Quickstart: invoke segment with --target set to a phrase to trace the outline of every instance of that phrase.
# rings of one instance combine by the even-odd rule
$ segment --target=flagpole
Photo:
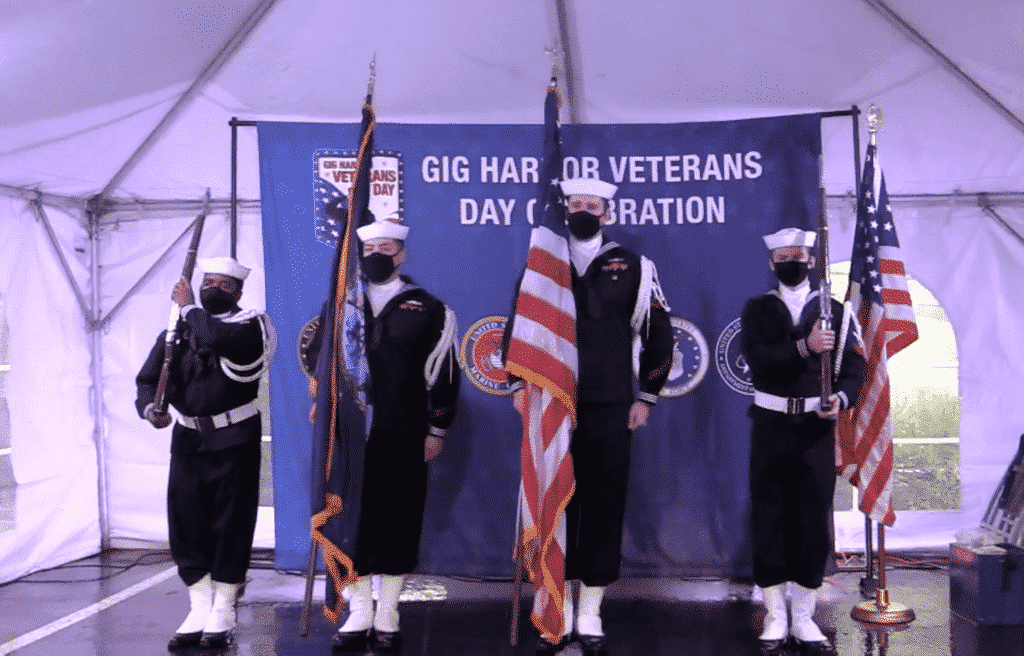
[[[872,521],[869,515],[865,514],[865,547],[864,556],[866,564],[865,575],[860,581],[860,592],[866,598],[875,596],[877,589],[877,582],[874,569],[875,565],[872,533],[873,533]],[[854,187],[857,191],[858,195],[862,193],[861,173],[859,118],[861,113],[859,108],[855,103],[851,110],[854,164],[855,170]],[[862,199],[858,196],[857,203],[859,208]]]
[[[510,632],[510,643],[513,647],[518,645],[518,631],[523,580],[525,553],[525,546],[522,541],[522,504],[524,500],[524,490],[521,482],[517,499],[517,507],[515,528],[516,534],[516,541],[514,551],[514,556],[516,563],[512,597],[512,614]]]
[[[875,599],[858,603],[851,611],[851,617],[865,623],[889,625],[906,624],[915,620],[915,612],[908,606],[898,602],[890,602],[886,585],[886,567],[885,524],[878,521],[878,575]],[[868,109],[867,119],[870,147],[876,149],[876,133],[881,129],[882,119],[880,110],[872,104]],[[867,532],[870,537],[870,516],[867,516]]]
[[[308,635],[310,626],[310,615],[314,582],[319,551],[319,544],[311,535],[305,577],[305,586],[303,602],[300,614],[299,636],[304,637]],[[369,74],[365,104],[371,107],[376,80],[376,52],[369,64]],[[346,231],[345,240],[354,230],[354,219],[350,210],[350,218],[345,227]],[[346,267],[342,266],[338,274],[344,279]],[[336,402],[337,396],[333,391],[336,385],[332,379],[332,397]],[[331,376],[336,375],[336,368],[332,362]],[[341,285],[342,293],[346,293],[347,284]],[[311,410],[310,419],[313,420],[314,415]],[[322,407],[319,412],[327,412]],[[325,330],[325,326],[321,326],[320,330]],[[326,315],[324,321],[331,315]],[[336,411],[332,407],[332,413]],[[356,195],[352,193],[350,197]],[[343,239],[339,235],[339,240]],[[325,562],[327,557],[325,552]]]

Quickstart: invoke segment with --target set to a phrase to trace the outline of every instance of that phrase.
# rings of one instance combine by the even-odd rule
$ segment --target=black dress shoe
[[[213,633],[203,633],[198,646],[205,649],[211,649],[227,647],[231,643],[232,637],[231,630]]]
[[[795,645],[795,653],[803,654],[809,656],[836,656],[837,652],[830,641],[805,642],[794,639]]]
[[[402,641],[400,632],[386,632],[374,630],[371,642],[371,649],[373,653],[384,654],[394,654],[400,652]]]
[[[167,646],[169,651],[174,651],[191,647],[199,646],[203,634],[200,630],[196,632],[182,633],[175,633],[169,641]]]
[[[364,631],[344,632],[337,632],[332,639],[332,650],[339,652],[364,652],[369,642],[369,630]]]
[[[555,656],[559,651],[565,647],[567,643],[567,639],[563,638],[559,643],[555,644],[549,642],[542,637],[538,637],[535,649],[535,656]]]
[[[584,656],[607,656],[607,641],[605,636],[581,635],[578,636],[579,642],[583,650]]]
[[[761,656],[782,656],[789,653],[787,646],[789,642],[788,638],[784,639],[776,640],[760,640],[760,652]]]

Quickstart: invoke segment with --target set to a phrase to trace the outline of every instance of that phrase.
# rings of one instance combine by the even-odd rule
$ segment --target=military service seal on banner
[[[717,340],[715,352],[715,362],[720,376],[731,389],[742,394],[753,395],[752,373],[741,351],[741,344],[738,338],[741,332],[741,321],[738,317],[724,329]]]
[[[696,325],[685,319],[670,315],[673,340],[672,363],[668,379],[658,396],[665,397],[680,397],[692,391],[701,383],[709,368],[710,351],[705,338]],[[633,367],[634,377],[639,375],[640,340],[637,335],[633,342]]]
[[[459,354],[459,363],[469,379],[477,388],[491,395],[506,395],[510,393],[506,373],[503,366],[502,340],[508,317],[495,315],[482,318],[470,326],[463,337]]]

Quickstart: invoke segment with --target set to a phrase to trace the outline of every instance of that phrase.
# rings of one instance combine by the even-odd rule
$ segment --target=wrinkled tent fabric
[[[0,581],[10,580],[26,572],[53,566],[97,552],[100,542],[97,485],[97,461],[92,438],[92,414],[89,406],[90,372],[89,340],[81,311],[41,225],[23,202],[0,198],[4,229],[0,245],[0,283],[9,329],[9,357],[11,368],[4,388],[10,414],[12,470],[18,485],[14,492],[16,529],[0,533]],[[76,221],[65,216],[54,228],[58,242],[69,253],[88,239]],[[88,270],[75,260],[69,263],[79,284],[88,283]]]
[[[0,282],[10,334],[11,371],[6,376],[18,508],[15,529],[0,534],[0,581],[96,551],[100,540],[90,341],[80,309],[41,226],[26,204],[32,189],[84,200],[101,190],[253,10],[268,3],[215,6],[179,0],[98,3],[14,2],[0,19],[6,54],[0,69],[5,98],[0,109],[0,195],[0,252]],[[630,4],[568,2],[580,121],[598,123],[701,121],[815,111],[875,103],[887,114],[878,147],[891,195],[1024,191],[1024,136],[863,1],[759,3],[727,0],[711,5],[650,1]],[[382,122],[540,123],[539,97],[549,77],[554,2],[391,3],[278,0],[211,83],[165,130],[113,193],[119,199],[199,200],[208,187],[221,200],[230,194],[230,118],[357,121],[370,57],[378,54],[376,105]],[[958,512],[901,514],[886,539],[890,547],[945,545],[959,528],[976,526],[1024,431],[1021,292],[1022,243],[971,198],[896,200],[893,207],[908,268],[942,303],[955,329],[960,362],[962,510]],[[133,416],[131,378],[166,318],[169,288],[180,272],[180,257],[173,256],[100,334],[109,495],[112,542],[161,543],[165,538],[166,437]],[[893,0],[889,3],[1016,114],[1024,117],[1024,9],[1014,0],[974,2]],[[195,210],[156,213],[141,209],[105,217],[97,233],[101,278],[91,281],[88,219],[82,210],[44,207],[86,300],[98,283],[104,315],[195,217]],[[835,196],[855,189],[849,126],[833,120],[823,127],[826,189]],[[254,130],[239,130],[239,196],[255,200],[259,192]],[[851,203],[833,198],[831,248],[835,261],[849,257],[852,223]],[[838,545],[853,550],[863,546],[863,519],[853,512],[837,517]],[[257,212],[241,216],[240,258],[262,254]],[[1019,235],[1024,233],[1024,208],[1015,201],[996,203],[993,210]],[[227,245],[224,218],[215,218],[203,244]],[[262,287],[246,283],[247,302],[260,308]],[[278,357],[294,357],[286,335]]]

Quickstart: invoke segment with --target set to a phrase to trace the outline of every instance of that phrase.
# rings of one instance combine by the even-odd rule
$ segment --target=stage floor
[[[0,655],[31,656],[139,656],[166,653],[166,641],[187,613],[187,595],[165,551],[114,551],[0,586]],[[711,656],[759,654],[757,639],[764,611],[748,584],[676,579],[623,579],[609,588],[602,611],[611,656]],[[842,656],[1024,656],[1024,627],[978,627],[950,613],[948,576],[944,570],[896,569],[887,573],[890,599],[913,608],[917,619],[907,626],[886,628],[862,624],[851,618],[850,611],[862,599],[859,590],[860,572],[842,572],[827,578],[814,617]],[[522,597],[519,645],[510,645],[511,583],[474,581],[419,575],[408,578],[400,607],[405,656],[532,655],[536,638],[528,620],[529,598]],[[329,654],[334,627],[322,617],[315,602],[308,637],[298,636],[304,584],[302,577],[254,567],[239,605],[236,640],[227,650],[192,650],[192,654],[222,653],[243,656]],[[323,577],[315,585],[314,600],[323,600]],[[583,652],[573,643],[562,652],[574,656]]]

